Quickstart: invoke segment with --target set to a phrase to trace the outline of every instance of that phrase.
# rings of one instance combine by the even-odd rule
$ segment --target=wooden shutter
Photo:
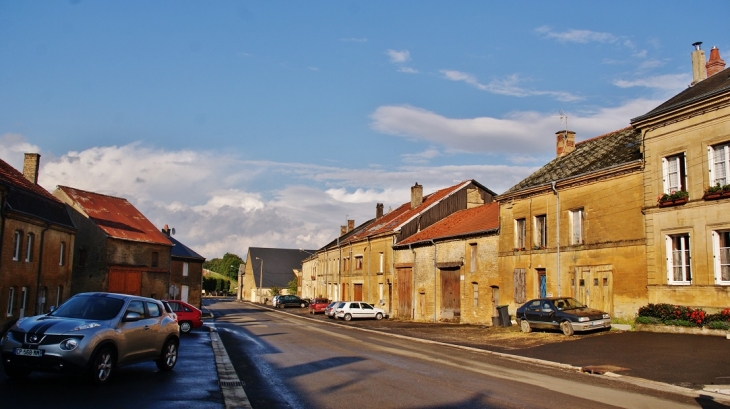
[[[514,302],[520,304],[526,302],[526,282],[525,284],[526,277],[526,273],[525,269],[514,269]]]

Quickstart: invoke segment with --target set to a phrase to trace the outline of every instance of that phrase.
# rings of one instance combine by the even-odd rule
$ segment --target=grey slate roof
[[[664,113],[671,111],[701,100],[730,91],[730,68],[727,68],[688,88],[671,98],[646,114],[635,118],[631,120],[631,124]]]
[[[295,269],[301,270],[302,266],[302,261],[317,250],[282,249],[276,248],[262,248],[252,247],[248,249],[250,258],[248,261],[251,265],[254,276],[256,286],[258,287],[260,282],[261,263],[263,259],[263,279],[262,288],[270,288],[275,286],[281,288],[285,288],[290,281],[295,278],[293,271]]]
[[[201,261],[205,261],[205,258],[189,248],[173,237],[168,235],[168,239],[174,244],[171,250],[171,256],[174,258],[181,258],[197,260]]]
[[[629,127],[577,143],[574,151],[560,158],[556,158],[499,196],[506,195],[530,188],[549,184],[554,181],[559,181],[578,176],[641,160],[642,156],[640,151],[641,143],[641,132],[637,129]]]

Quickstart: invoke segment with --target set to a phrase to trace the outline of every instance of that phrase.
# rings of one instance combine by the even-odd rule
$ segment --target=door
[[[537,269],[538,281],[538,298],[543,298],[547,297],[547,281],[546,270],[544,269]]]
[[[457,320],[460,318],[460,270],[448,270],[440,269],[441,283],[441,311],[440,316],[442,319]]]
[[[412,301],[413,293],[412,284],[413,276],[411,267],[397,268],[397,291],[398,303],[396,313],[397,317],[407,319],[413,319]]]
[[[364,286],[360,283],[356,284],[353,284],[353,299],[356,300],[361,301],[363,300],[362,295],[362,286]]]
[[[110,268],[108,282],[108,292],[112,292],[117,293],[133,295],[141,295],[141,272],[134,270],[124,270],[122,269]]]
[[[189,286],[185,285],[182,286],[181,295],[181,301],[185,302],[189,302],[188,297],[189,299]]]

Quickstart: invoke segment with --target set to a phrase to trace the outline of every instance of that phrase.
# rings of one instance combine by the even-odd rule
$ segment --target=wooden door
[[[612,265],[601,265],[599,266],[578,266],[574,268],[573,287],[573,296],[579,301],[587,306],[607,312],[612,313],[613,306],[612,299]]]
[[[108,292],[112,292],[133,295],[141,295],[141,272],[134,270],[110,269],[108,281]]]
[[[360,283],[356,284],[353,284],[353,300],[358,301],[364,301],[362,297],[362,286],[364,286]]]
[[[444,270],[440,270],[441,282],[441,307],[440,318],[451,320],[460,318],[460,270]]]
[[[397,269],[397,299],[398,304],[396,312],[397,317],[407,319],[413,319],[413,310],[412,301],[413,293],[412,284],[413,276],[411,267]]]

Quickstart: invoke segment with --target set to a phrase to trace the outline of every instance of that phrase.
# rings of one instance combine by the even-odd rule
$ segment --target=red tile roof
[[[11,186],[19,187],[40,195],[55,202],[59,202],[59,200],[50,193],[40,186],[26,179],[23,173],[14,168],[3,160],[0,160],[0,181]]]
[[[90,219],[110,237],[120,239],[173,246],[166,235],[154,226],[144,215],[125,199],[81,190],[65,186],[59,186],[58,189],[65,193],[75,204],[83,210]]]
[[[422,204],[411,210],[411,201],[407,202],[389,213],[374,221],[360,232],[349,237],[345,240],[340,242],[340,245],[347,243],[360,241],[368,237],[394,233],[398,231],[400,227],[434,205],[438,203],[443,199],[453,194],[474,181],[472,180],[467,180],[451,187],[445,188],[428,195],[424,196]]]
[[[473,208],[459,211],[436,223],[406,239],[399,243],[398,246],[445,238],[462,236],[495,230],[499,227],[499,206],[497,202],[494,202]]]

